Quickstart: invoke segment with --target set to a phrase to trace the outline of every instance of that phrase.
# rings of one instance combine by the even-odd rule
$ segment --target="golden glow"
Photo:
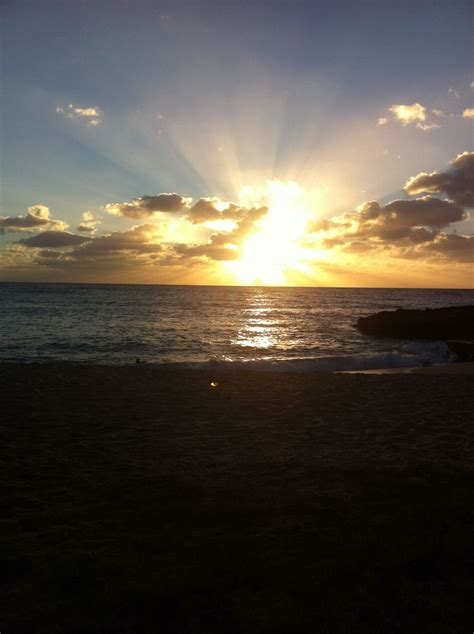
[[[218,219],[204,223],[202,225],[214,231],[223,232],[230,232],[234,228],[236,223],[232,220],[228,219]]]
[[[304,200],[303,189],[295,182],[268,181],[264,199],[270,209],[260,222],[257,232],[249,236],[243,245],[241,259],[233,266],[240,281],[246,284],[258,283],[272,285],[283,284],[288,281],[287,276],[292,269],[303,273],[307,267],[308,251],[299,244],[306,231],[311,215]],[[256,194],[260,199],[261,193],[247,186],[241,196],[252,203]]]

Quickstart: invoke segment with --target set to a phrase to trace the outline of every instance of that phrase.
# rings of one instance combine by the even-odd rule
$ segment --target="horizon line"
[[[226,284],[182,284],[160,283],[145,283],[137,282],[133,283],[125,282],[79,282],[57,281],[30,281],[0,280],[0,284],[38,284],[65,285],[128,286],[155,286],[178,287],[195,287],[224,288],[275,289],[329,289],[352,290],[421,290],[474,291],[474,287],[432,287],[428,286],[424,287],[406,286],[325,286],[295,285],[248,285]]]

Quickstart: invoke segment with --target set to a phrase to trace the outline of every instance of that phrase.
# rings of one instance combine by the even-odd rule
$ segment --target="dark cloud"
[[[136,219],[149,217],[158,212],[175,213],[187,210],[186,219],[195,224],[201,224],[212,221],[224,219],[238,221],[249,216],[251,210],[240,206],[230,202],[224,203],[217,197],[200,198],[195,204],[190,207],[192,198],[186,198],[176,193],[166,194],[167,193],[154,196],[143,196],[126,203],[114,203],[105,205],[104,209],[111,214]],[[264,214],[268,211],[268,207],[257,207],[252,210],[258,209],[260,214]],[[87,231],[87,223],[81,223],[80,231]]]
[[[211,235],[208,243],[197,245],[190,245],[180,244],[174,245],[174,252],[181,258],[191,258],[204,257],[212,260],[223,261],[240,259],[240,250],[243,242],[250,234],[260,219],[267,214],[268,210],[266,206],[247,208],[234,206],[232,212],[237,215],[233,218],[239,217],[233,230],[227,233],[217,232]],[[219,218],[222,218],[220,211]]]
[[[316,233],[324,231],[328,231],[334,228],[335,224],[331,220],[327,219],[319,219],[315,221],[308,225],[307,232],[310,233]]]
[[[81,236],[64,231],[46,231],[30,238],[20,240],[19,243],[27,247],[37,247],[41,248],[56,247],[69,247],[79,245],[91,239],[91,238],[85,236]]]
[[[227,206],[223,209],[218,209],[222,206],[222,202],[217,198],[200,198],[190,209],[186,217],[188,220],[194,224],[200,224],[216,220],[229,219],[234,220],[245,214],[247,210],[233,203],[227,203]]]
[[[93,257],[98,257],[113,253],[127,251],[137,254],[154,253],[161,251],[162,247],[158,244],[152,241],[157,235],[157,227],[152,224],[144,224],[124,232],[115,232],[90,239],[80,247],[72,251],[71,255],[76,258]]]
[[[474,207],[474,152],[464,152],[451,162],[451,169],[444,172],[422,173],[409,179],[404,188],[405,192],[411,195],[417,195],[421,193],[438,194],[444,194],[457,205],[470,208]]]
[[[214,234],[211,238],[216,244],[228,243],[240,247],[242,243],[252,232],[257,227],[258,223],[268,212],[268,207],[264,206],[259,207],[245,208],[239,208],[238,211],[240,217],[236,224],[235,228],[229,233]]]
[[[157,227],[153,224],[145,224],[123,232],[115,232],[94,238],[90,237],[78,236],[83,242],[72,245],[70,249],[62,251],[43,249],[37,254],[35,262],[39,265],[61,271],[87,271],[95,274],[104,271],[111,271],[126,270],[154,265],[161,256],[164,247],[152,241],[158,236]]]
[[[77,231],[79,232],[88,233],[93,233],[97,230],[96,229],[95,227],[88,224],[81,224],[77,227]]]
[[[365,202],[354,211],[334,219],[334,224],[326,226],[322,225],[319,230],[329,231],[322,243],[325,248],[339,247],[346,252],[362,252],[372,245],[381,248],[395,257],[414,258],[428,257],[467,261],[474,256],[472,236],[463,236],[441,231],[454,223],[468,219],[468,213],[463,209],[472,198],[474,154],[464,153],[452,162],[452,170],[445,173],[421,174],[409,181],[405,188],[406,193],[415,194],[423,192],[439,193],[449,196],[449,200],[428,196],[412,200],[396,200],[382,206],[376,201]]]
[[[113,203],[105,205],[104,208],[109,214],[120,216],[125,216],[133,219],[137,219],[149,217],[158,212],[172,213],[182,211],[188,208],[191,199],[183,197],[175,193],[163,193],[151,196],[147,195],[134,199],[130,202],[126,203]]]
[[[340,236],[335,236],[330,238],[326,238],[321,241],[321,246],[325,249],[331,249],[335,247],[340,246],[346,243],[346,241],[345,237],[341,234]]]
[[[425,254],[433,253],[441,255],[452,260],[464,261],[469,262],[474,262],[474,236],[469,236],[443,233],[437,236],[431,243],[423,245],[421,252]]]
[[[211,262],[240,260],[246,239],[262,227],[261,221],[269,211],[267,206],[242,207],[231,202],[225,203],[216,197],[201,198],[191,207],[191,199],[172,193],[138,197],[130,202],[105,205],[109,213],[130,218],[151,217],[158,212],[179,213],[180,222],[162,234],[159,224],[152,223],[139,225],[127,231],[117,231],[97,236],[92,235],[100,221],[91,211],[83,212],[78,229],[83,235],[66,232],[63,222],[51,220],[48,208],[40,205],[28,208],[28,214],[14,218],[0,218],[0,230],[35,230],[36,235],[13,244],[6,250],[4,259],[10,268],[20,266],[23,257],[24,266],[47,268],[59,275],[71,275],[76,279],[99,278],[105,272],[154,271],[158,267],[177,266],[206,268]],[[469,198],[468,175],[472,154],[464,153],[453,162],[448,180],[430,182],[430,187],[451,198],[447,200],[430,196],[411,200],[396,200],[384,205],[375,201],[365,202],[355,210],[334,218],[320,220],[309,225],[300,245],[308,249],[337,249],[344,254],[375,259],[375,252],[387,257],[438,261],[443,265],[449,262],[467,263],[473,260],[473,237],[453,234],[448,227],[467,218],[463,203]],[[189,236],[190,224],[200,225],[217,220],[232,220],[228,225],[214,225],[220,229],[196,228],[190,235],[209,236],[205,244],[199,237],[194,244],[164,242],[167,236],[175,235],[178,242],[185,236],[175,233],[182,225]],[[409,181],[410,189],[420,187],[420,177],[446,176],[446,174],[420,175]]]
[[[82,215],[82,220],[77,229],[78,232],[92,234],[96,232],[97,226],[101,223],[100,219],[95,217],[91,211],[85,211]]]
[[[364,253],[374,249],[375,247],[374,245],[369,243],[358,241],[353,241],[344,245],[342,249],[343,251],[356,254],[359,253]]]
[[[210,260],[219,261],[239,260],[240,254],[239,249],[231,248],[225,245],[221,246],[212,242],[200,245],[193,245],[191,246],[182,244],[173,246],[175,253],[183,258],[199,258],[204,257]]]
[[[211,236],[208,242],[204,244],[175,244],[173,248],[175,254],[180,258],[206,258],[211,260],[222,261],[233,260],[238,259],[240,255],[240,251],[236,244],[236,238],[233,231],[229,233],[216,233]]]
[[[345,215],[341,218],[346,224],[347,232],[351,237],[360,238],[372,238],[390,242],[396,242],[407,239],[417,242],[430,239],[441,229],[452,223],[464,220],[467,216],[463,209],[452,202],[431,197],[425,197],[414,200],[396,200],[384,206],[375,201],[364,203],[354,212]]]
[[[26,216],[10,217],[0,217],[0,231],[3,232],[8,231],[12,232],[14,231],[33,230],[38,227],[50,225],[50,220],[38,217],[31,214],[24,215]]]
[[[429,242],[433,240],[438,234],[438,232],[429,230],[422,227],[418,227],[416,228],[412,228],[409,233],[407,237],[410,243],[417,244]]]
[[[68,227],[61,221],[53,220],[50,216],[50,212],[49,208],[43,205],[35,205],[28,208],[28,214],[16,216],[0,217],[0,233],[26,231],[36,231],[47,227],[56,226],[62,230]]]

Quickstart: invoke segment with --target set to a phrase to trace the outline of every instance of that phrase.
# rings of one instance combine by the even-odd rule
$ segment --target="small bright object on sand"
[[[218,384],[217,382],[211,382],[210,385],[212,388],[216,388]]]

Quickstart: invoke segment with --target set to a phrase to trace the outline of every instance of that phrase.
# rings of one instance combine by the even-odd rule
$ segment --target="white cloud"
[[[422,131],[427,131],[437,129],[440,125],[429,120],[428,115],[427,108],[418,102],[411,104],[394,104],[387,109],[387,112],[391,114],[394,120],[399,122],[404,126],[414,125],[418,129]],[[436,109],[432,109],[431,114],[439,118],[446,118],[445,114],[442,110]],[[376,125],[383,125],[387,124],[389,119],[386,117],[380,117]]]
[[[421,130],[426,131],[434,129],[440,128],[440,125],[433,123],[428,122],[426,123],[417,123],[416,127]]]
[[[82,108],[78,107],[73,104],[69,104],[66,108],[61,106],[56,107],[56,112],[62,114],[67,119],[78,119],[84,121],[89,127],[95,127],[101,123],[103,114],[101,109],[96,106],[92,107]]]
[[[405,126],[412,123],[421,122],[426,121],[426,107],[417,102],[411,105],[397,104],[392,105],[388,110]]]
[[[33,205],[35,206],[28,207],[28,213],[38,218],[45,219],[49,219],[50,217],[50,212],[49,208],[43,205]]]
[[[89,234],[95,233],[97,229],[97,225],[101,223],[100,219],[96,218],[93,213],[89,211],[85,211],[82,215],[81,222],[78,227],[77,230],[82,233],[91,233]]]

